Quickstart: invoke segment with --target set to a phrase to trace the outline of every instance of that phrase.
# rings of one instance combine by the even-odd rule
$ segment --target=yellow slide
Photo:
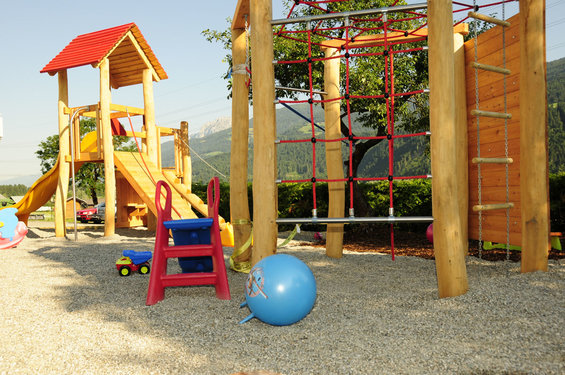
[[[54,166],[46,173],[35,182],[20,201],[14,205],[9,207],[14,207],[18,209],[17,218],[27,225],[29,216],[32,212],[36,211],[42,206],[55,194],[58,182],[60,158],[60,154]],[[91,132],[86,135],[81,142],[81,151],[92,149],[93,145],[96,147],[96,132]],[[75,169],[78,170],[81,165],[75,165]]]

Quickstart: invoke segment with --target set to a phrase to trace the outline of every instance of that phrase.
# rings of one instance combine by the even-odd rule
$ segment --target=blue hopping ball
[[[246,300],[241,306],[248,306],[252,313],[239,323],[246,322],[255,317],[268,324],[280,326],[289,325],[297,322],[304,318],[313,308],[316,298],[317,291],[315,278],[311,270],[304,262],[293,256],[285,254],[275,254],[267,257],[258,262],[250,271],[245,286],[245,296]]]

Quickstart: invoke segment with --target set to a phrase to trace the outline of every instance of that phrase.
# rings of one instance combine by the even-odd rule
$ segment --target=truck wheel
[[[149,264],[145,264],[147,263],[140,265],[139,272],[141,274],[148,274],[150,272],[150,268]]]
[[[119,272],[120,276],[129,276],[131,274],[131,270],[130,267],[126,266],[122,266],[121,268],[120,266]]]

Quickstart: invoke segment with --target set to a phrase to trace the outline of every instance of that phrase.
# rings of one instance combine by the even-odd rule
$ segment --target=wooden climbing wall
[[[505,157],[504,120],[495,118],[479,117],[480,133],[477,136],[477,118],[469,113],[476,108],[476,84],[475,69],[469,65],[475,60],[475,41],[471,39],[465,43],[467,112],[469,169],[469,239],[479,239],[479,213],[472,210],[473,206],[478,204],[478,165],[471,162],[478,155],[477,139],[480,138],[480,156],[488,158]],[[520,48],[519,37],[519,14],[507,20],[512,24],[505,31],[506,49],[506,68],[512,72],[506,76],[506,95],[507,111],[513,117],[507,121],[508,137],[508,156],[514,160],[509,166],[509,201],[514,203],[514,207],[510,210],[510,244],[521,245],[520,194],[520,120],[519,93]],[[500,73],[478,70],[478,95],[479,109],[485,111],[504,112],[504,76]],[[481,164],[481,186],[482,204],[506,203],[506,181],[504,164]],[[479,35],[477,43],[477,62],[500,67],[503,67],[503,34],[501,26],[497,26]],[[507,241],[506,234],[507,230],[506,209],[482,211],[482,240],[503,243]]]

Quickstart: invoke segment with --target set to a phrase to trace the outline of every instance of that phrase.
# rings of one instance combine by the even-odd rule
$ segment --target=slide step
[[[173,274],[161,276],[161,279],[163,287],[188,286],[205,285],[215,284],[217,276],[213,273],[181,273],[177,274]]]
[[[206,245],[189,245],[173,246],[169,246],[164,248],[164,253],[166,258],[192,257],[209,256],[213,256],[213,246],[210,244]]]

